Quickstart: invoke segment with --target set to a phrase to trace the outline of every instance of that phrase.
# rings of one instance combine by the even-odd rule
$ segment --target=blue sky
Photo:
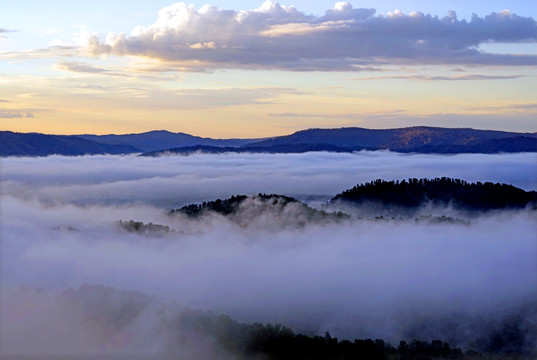
[[[486,128],[519,131],[536,131],[537,99],[535,82],[537,59],[537,3],[533,1],[362,1],[336,4],[330,1],[259,2],[249,1],[212,1],[213,8],[203,7],[207,2],[192,1],[183,5],[167,1],[21,1],[3,3],[0,22],[0,129],[54,133],[82,133],[138,132],[159,128],[208,136],[265,136],[282,134],[309,127],[359,126],[377,128],[421,125]]]

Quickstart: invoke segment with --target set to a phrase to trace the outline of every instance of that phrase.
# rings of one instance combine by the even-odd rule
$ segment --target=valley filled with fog
[[[3,351],[24,354],[156,353],[170,346],[165,327],[173,313],[188,308],[225,314],[241,322],[279,323],[308,335],[320,335],[327,331],[340,338],[381,338],[395,343],[402,339],[440,339],[465,349],[486,344],[490,337],[515,321],[519,328],[520,348],[531,353],[537,324],[537,217],[532,208],[469,214],[450,206],[441,207],[428,204],[414,213],[378,219],[379,209],[372,206],[350,209],[332,208],[325,203],[339,192],[376,179],[392,180],[445,177],[457,178],[472,182],[496,182],[514,185],[528,191],[537,189],[537,153],[497,154],[426,155],[363,151],[354,153],[240,154],[147,157],[125,156],[103,156],[22,158],[3,158],[1,164],[1,336]],[[284,212],[249,201],[241,205],[241,222],[211,212],[196,218],[170,213],[170,209],[236,195],[255,195],[259,193],[288,195],[326,212],[341,210],[351,215],[340,220],[310,221],[300,206],[290,205]],[[139,315],[124,327],[101,323],[76,307],[65,305],[70,291],[91,298],[103,290],[80,292],[85,284],[139,292],[150,296]],[[133,300],[123,291],[120,296],[107,295],[105,303],[112,307]],[[157,226],[147,231],[131,231],[123,224],[131,220]],[[457,221],[428,221],[428,216],[445,216]],[[142,337],[152,346],[141,346]]]

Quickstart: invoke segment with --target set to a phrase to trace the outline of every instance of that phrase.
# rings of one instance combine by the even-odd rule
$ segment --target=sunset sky
[[[0,130],[65,134],[133,133],[159,129],[213,137],[260,137],[286,134],[312,127],[332,128],[354,126],[372,128],[389,128],[422,125],[537,132],[537,2],[526,0],[498,1],[356,1],[335,3],[331,1],[224,1],[175,3],[161,0],[102,1],[20,0],[3,2],[0,18]]]

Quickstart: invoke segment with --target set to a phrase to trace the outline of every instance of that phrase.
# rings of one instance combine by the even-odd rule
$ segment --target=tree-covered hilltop
[[[296,334],[290,329],[281,325],[277,325],[257,323],[249,324],[240,323],[225,315],[217,315],[201,312],[186,312],[179,318],[180,328],[187,329],[192,327],[214,339],[224,350],[238,359],[307,360],[340,360],[353,359],[376,360],[422,360],[445,359],[457,360],[474,359],[478,360],[485,359],[482,354],[474,351],[464,353],[460,348],[452,347],[447,343],[440,340],[426,341],[414,340],[410,342],[402,341],[395,347],[381,339],[356,339],[352,341],[335,339],[327,332],[322,336],[309,336],[301,334]]]
[[[528,192],[514,186],[505,184],[486,182],[469,183],[463,180],[443,177],[432,179],[411,179],[399,181],[387,181],[379,179],[365,184],[358,185],[337,195],[332,199],[331,203],[339,202],[357,203],[375,202],[390,206],[397,206],[414,208],[429,202],[445,205],[451,204],[456,207],[468,210],[520,209],[532,204],[536,207],[537,199],[537,192],[533,191]]]
[[[511,185],[487,182],[470,183],[463,180],[444,177],[432,179],[411,179],[399,181],[387,181],[379,179],[364,184],[360,184],[333,197],[323,211],[315,209],[300,201],[288,196],[272,194],[259,194],[255,196],[236,195],[226,199],[187,205],[180,208],[171,210],[169,214],[182,214],[192,218],[211,213],[222,215],[241,225],[246,225],[255,219],[270,215],[282,222],[282,227],[291,224],[304,224],[309,221],[336,221],[348,219],[352,216],[340,211],[329,213],[330,209],[338,208],[338,203],[345,203],[353,205],[366,204],[379,204],[396,212],[400,209],[415,209],[430,202],[436,205],[449,206],[468,211],[483,211],[507,209],[522,209],[529,206],[537,210],[537,192],[524,190]],[[444,216],[440,217],[424,216],[416,218],[416,221],[426,221],[460,223],[468,223],[459,219]],[[384,216],[377,216],[376,220],[385,220]],[[391,220],[398,220],[392,213]]]
[[[248,360],[252,359],[275,360],[420,360],[535,360],[534,316],[536,308],[530,304],[526,312],[521,313],[520,317],[498,323],[497,329],[493,326],[479,334],[471,333],[475,339],[470,348],[462,349],[441,340],[425,339],[401,340],[393,346],[383,339],[339,339],[331,336],[327,330],[323,336],[298,334],[284,325],[240,322],[227,315],[185,308],[173,303],[164,303],[154,297],[134,291],[121,290],[101,285],[84,284],[78,289],[68,289],[57,296],[77,317],[78,321],[89,322],[94,330],[113,335],[112,338],[137,339],[133,334],[137,330],[149,337],[157,350],[164,351],[166,358],[221,359]],[[20,296],[30,292],[30,288],[19,289]],[[107,337],[101,337],[104,344],[111,340]]]
[[[222,200],[218,199],[214,201],[204,202],[201,204],[190,204],[178,209],[172,209],[170,213],[181,213],[192,217],[200,215],[208,211],[211,211],[225,216],[230,214],[236,211],[240,204],[244,202],[248,197],[245,195],[235,195],[230,198]],[[286,202],[296,202],[296,200],[292,198],[287,198],[290,199]],[[261,197],[263,195],[259,194],[260,198],[266,198],[267,194]],[[267,196],[276,199],[276,195],[271,195]]]
[[[200,204],[190,204],[178,209],[174,209],[169,212],[172,214],[182,214],[191,217],[198,217],[204,214],[213,213],[220,214],[241,225],[246,225],[257,218],[264,217],[271,215],[279,220],[281,226],[292,225],[305,225],[308,221],[341,220],[349,218],[350,216],[341,212],[329,212],[315,209],[298,200],[288,196],[272,194],[259,194],[255,196],[237,195],[224,200],[218,199],[214,201],[204,202]]]
[[[116,222],[116,223],[120,229],[124,230],[131,233],[143,234],[144,235],[156,237],[163,236],[171,232],[175,233],[177,232],[166,225],[154,224],[150,222],[146,224],[140,221],[132,221],[134,220],[124,221],[120,220]]]
[[[191,216],[198,216],[205,212],[210,211],[224,215],[229,215],[237,211],[238,207],[246,201],[249,197],[245,195],[235,195],[230,198],[222,200],[218,199],[214,201],[204,202],[201,204],[193,204],[187,205],[179,209],[175,209],[171,210],[171,213],[178,212]],[[291,203],[297,204],[301,202],[289,196],[273,194],[258,194],[259,195],[250,198],[261,201],[263,203],[274,205],[278,205],[279,207],[283,207]]]

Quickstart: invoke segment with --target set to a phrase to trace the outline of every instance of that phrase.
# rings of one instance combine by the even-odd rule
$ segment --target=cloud
[[[536,155],[530,153],[503,155],[468,154],[449,156],[427,155],[413,155],[385,152],[362,152],[350,154],[322,153],[298,154],[244,154],[177,156],[154,158],[130,156],[114,156],[70,157],[52,156],[45,159],[28,158],[23,162],[16,158],[2,158],[2,188],[5,193],[38,198],[42,201],[74,202],[80,204],[107,201],[126,203],[145,202],[171,208],[198,201],[207,201],[239,194],[253,195],[261,192],[283,194],[305,199],[312,198],[327,199],[339,192],[360,183],[382,178],[389,180],[403,179],[411,177],[456,177],[471,181],[484,181],[505,182],[528,190],[535,189],[535,163]]]
[[[180,78],[176,76],[167,76],[155,74],[147,75],[151,72],[155,73],[157,71],[153,71],[146,69],[137,67],[133,68],[127,68],[121,69],[121,72],[115,70],[96,67],[86,63],[78,61],[61,61],[53,65],[53,68],[58,70],[82,74],[87,74],[120,77],[131,78],[135,77],[155,80],[179,80]]]
[[[65,71],[82,73],[99,74],[108,74],[111,72],[108,70],[92,66],[82,62],[74,61],[63,61],[58,63],[53,66],[57,69]]]
[[[4,110],[0,110],[0,118],[33,118],[35,117],[33,113],[25,111],[20,111]]]
[[[79,48],[75,46],[51,46],[51,47],[39,49],[35,49],[23,51],[0,51],[0,59],[39,59],[43,58],[72,57],[76,55],[79,50]]]
[[[0,39],[4,38],[5,36],[2,34],[10,32],[15,32],[15,30],[11,30],[0,28]]]
[[[516,79],[528,76],[529,75],[481,75],[475,74],[473,75],[470,74],[466,75],[447,76],[429,75],[404,75],[382,76],[371,76],[354,79],[357,80],[382,80],[386,79],[393,80],[408,80],[431,81],[451,81],[449,80],[458,81],[481,80],[507,80]]]
[[[330,114],[308,113],[283,112],[281,113],[268,113],[267,116],[273,117],[296,118],[319,118],[332,119],[336,118],[345,119],[350,119],[361,118],[362,115],[350,113],[348,114]]]
[[[519,112],[524,112],[533,113],[537,111],[537,103],[524,103],[520,104],[514,104],[499,106],[480,107],[476,109],[490,111],[506,110],[507,109],[513,110]]]
[[[350,3],[341,2],[321,16],[307,15],[293,7],[282,6],[277,2],[267,0],[258,9],[242,11],[220,9],[214,6],[206,5],[197,11],[193,5],[177,3],[160,10],[157,21],[153,25],[136,27],[129,35],[125,33],[110,33],[104,40],[96,34],[89,35],[86,42],[86,50],[93,55],[141,56],[179,64],[185,68],[204,69],[227,68],[304,70],[354,70],[366,65],[401,64],[441,64],[536,65],[537,57],[533,55],[506,55],[482,53],[475,49],[481,44],[488,42],[516,43],[537,41],[536,23],[533,18],[519,16],[506,11],[490,14],[482,18],[474,14],[470,21],[457,19],[456,13],[452,11],[445,17],[441,18],[419,12],[413,12],[407,15],[399,11],[377,16],[374,9],[354,9]]]
[[[211,216],[196,220],[166,214],[170,207],[240,193],[275,192],[292,195],[329,197],[353,184],[378,177],[392,179],[413,176],[456,176],[472,181],[495,180],[535,188],[535,154],[438,156],[393,154],[388,152],[364,152],[353,154],[316,153],[292,155],[197,155],[186,157],[141,158],[130,156],[3,158],[0,202],[2,250],[2,297],[23,286],[42,290],[21,289],[22,294],[2,303],[0,325],[10,351],[23,355],[44,351],[84,355],[97,351],[161,351],[159,339],[170,339],[175,311],[155,305],[121,331],[116,322],[134,314],[128,310],[119,317],[100,313],[119,304],[132,304],[137,294],[88,291],[81,306],[54,292],[91,283],[139,291],[193,308],[225,313],[241,321],[282,323],[298,331],[319,335],[326,331],[341,338],[383,338],[395,343],[402,338],[441,338],[459,346],[468,345],[501,326],[501,319],[537,302],[537,250],[534,212],[505,212],[473,217],[469,225],[356,219],[345,222],[282,227],[280,218],[269,211],[261,212],[255,225],[241,227],[221,217]],[[115,221],[132,220],[165,225],[175,230],[159,238],[123,231]],[[254,210],[247,204],[243,211],[245,217]],[[137,343],[146,334],[154,341]],[[167,326],[154,324],[162,316]],[[84,295],[68,289],[70,296]]]

